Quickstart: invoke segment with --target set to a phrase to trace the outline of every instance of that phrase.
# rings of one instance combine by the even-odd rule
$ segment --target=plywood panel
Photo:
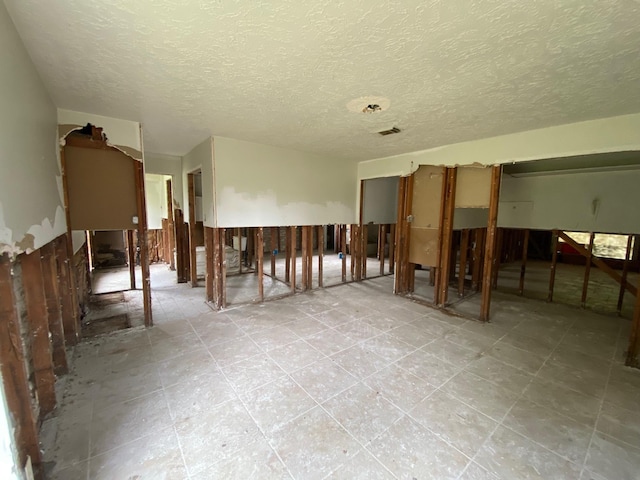
[[[457,167],[457,182],[455,204],[455,208],[488,208],[490,200],[491,174],[491,168],[470,167]]]
[[[443,174],[443,167],[428,166],[422,165],[414,174],[414,180],[412,210],[413,219],[411,224],[411,228],[438,228],[440,219],[440,207],[442,190]]]
[[[417,228],[411,227],[411,239],[409,247],[409,262],[411,263],[429,266],[436,266],[438,262],[437,254],[439,229],[423,228]]]
[[[91,149],[67,146],[65,150],[65,172],[67,177],[71,230],[128,230],[137,228],[131,219],[138,214],[133,159],[122,153],[114,150]]]

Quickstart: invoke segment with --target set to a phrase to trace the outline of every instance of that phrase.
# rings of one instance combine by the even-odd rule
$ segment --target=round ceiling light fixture
[[[350,112],[371,114],[384,111],[388,109],[390,105],[390,100],[384,97],[370,96],[362,97],[354,99],[347,103],[347,108]]]

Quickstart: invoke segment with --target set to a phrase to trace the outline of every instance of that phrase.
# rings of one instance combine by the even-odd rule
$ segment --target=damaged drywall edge
[[[0,201],[0,254],[8,254],[13,258],[23,253],[30,253],[45,245],[57,237],[66,233],[66,222],[64,210],[61,205],[57,205],[54,220],[52,225],[50,218],[44,218],[40,224],[32,225],[20,240],[13,240],[13,232],[5,223],[2,203]]]
[[[58,108],[57,113],[58,124],[62,125],[66,124],[71,125],[85,125],[89,123],[103,129],[103,131],[108,133],[109,140],[112,144],[126,146],[138,150],[142,150],[140,134],[140,123],[136,121],[127,120],[110,117],[84,112],[80,112]]]
[[[141,151],[131,147],[113,144],[108,139],[108,135],[106,135],[106,131],[102,130],[105,134],[106,138],[105,142],[107,146],[114,148],[136,161],[143,162],[143,154]],[[59,124],[59,143],[60,147],[64,147],[66,144],[66,137],[73,132],[83,129],[84,126],[64,124]],[[98,127],[100,125],[94,125]]]

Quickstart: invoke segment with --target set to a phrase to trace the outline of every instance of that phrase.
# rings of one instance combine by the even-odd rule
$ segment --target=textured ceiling
[[[458,142],[577,121],[640,112],[640,3],[636,0],[354,0],[229,1],[137,0],[4,0],[17,27],[58,107],[139,121],[144,125],[146,150],[181,155],[211,134],[362,160],[413,151]],[[352,99],[369,95],[385,97],[391,101],[389,109],[375,114],[353,113],[346,106]],[[403,132],[383,138],[373,132],[398,126]]]

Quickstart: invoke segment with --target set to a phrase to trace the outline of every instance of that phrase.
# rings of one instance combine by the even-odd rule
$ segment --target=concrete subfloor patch
[[[490,479],[565,478],[632,479],[640,469],[640,371],[622,366],[630,321],[562,305],[552,304],[496,292],[493,322],[485,324],[450,316],[391,294],[393,278],[386,277],[215,312],[204,303],[204,289],[175,284],[175,275],[163,266],[152,266],[155,327],[135,328],[80,343],[73,351],[70,374],[65,377],[63,399],[56,411],[43,425],[44,457],[50,466],[49,479],[167,478],[175,479],[252,478],[386,478]]]

